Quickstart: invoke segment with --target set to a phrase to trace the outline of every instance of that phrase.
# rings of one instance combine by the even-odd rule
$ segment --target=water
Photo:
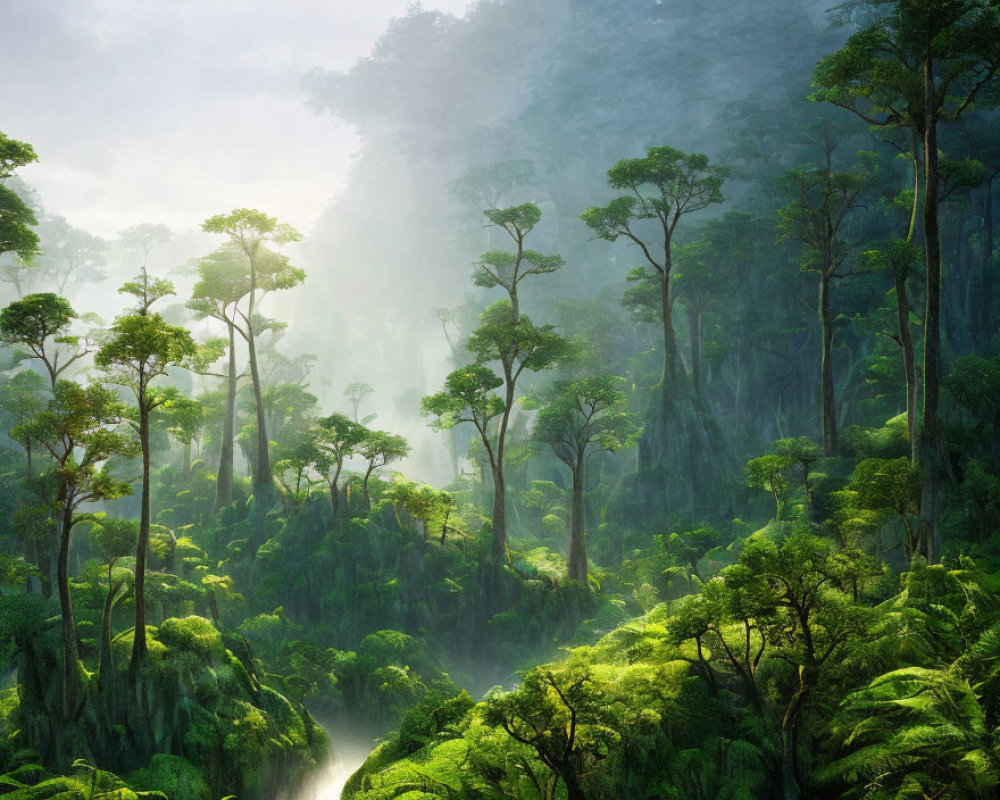
[[[369,750],[356,744],[346,744],[331,735],[331,740],[335,753],[330,762],[322,768],[310,784],[297,796],[294,800],[339,800],[345,784],[350,777],[363,763],[369,754]]]

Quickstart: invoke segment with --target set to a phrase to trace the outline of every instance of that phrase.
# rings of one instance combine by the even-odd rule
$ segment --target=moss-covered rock
[[[297,706],[275,691],[263,685],[225,645],[222,635],[212,622],[199,616],[166,619],[158,628],[149,628],[146,670],[150,696],[151,761],[147,767],[129,773],[136,786],[161,789],[169,794],[172,784],[163,784],[160,777],[173,774],[177,787],[175,800],[235,794],[247,800],[270,800],[283,789],[293,788],[303,782],[324,758],[329,744],[324,732],[301,706]],[[117,664],[127,665],[131,636],[116,639]],[[118,676],[121,685],[126,685],[124,666]]]

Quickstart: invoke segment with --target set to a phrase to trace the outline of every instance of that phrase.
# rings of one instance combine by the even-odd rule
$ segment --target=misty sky
[[[178,230],[192,229],[208,216],[238,207],[257,207],[307,232],[324,204],[342,187],[356,142],[351,129],[327,116],[319,117],[305,106],[300,77],[310,68],[345,69],[368,52],[392,16],[404,14],[411,0],[173,0],[158,2],[135,0],[8,0],[3,6],[0,39],[0,132],[33,144],[41,160],[19,173],[40,192],[44,207],[92,233],[108,237],[129,226],[143,222],[164,223]],[[469,0],[424,0],[423,7],[461,14]]]

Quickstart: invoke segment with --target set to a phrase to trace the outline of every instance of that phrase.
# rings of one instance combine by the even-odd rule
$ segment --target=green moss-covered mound
[[[135,785],[163,790],[174,800],[235,794],[242,798],[273,798],[279,790],[297,785],[323,758],[328,747],[326,736],[309,714],[260,682],[256,675],[224,645],[222,635],[208,619],[194,616],[168,619],[151,633],[147,669],[151,698],[150,732],[154,754],[178,754],[198,770],[178,766],[184,761],[167,755],[155,755],[147,768],[133,773]],[[115,649],[125,651],[131,646],[130,637],[120,637]]]

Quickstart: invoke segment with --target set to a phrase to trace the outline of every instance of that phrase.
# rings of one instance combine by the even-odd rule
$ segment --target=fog
[[[544,211],[531,247],[564,256],[568,266],[526,295],[526,310],[534,315],[560,296],[584,301],[610,286],[621,292],[629,254],[621,247],[595,246],[577,215],[607,196],[602,174],[614,161],[663,142],[720,155],[729,144],[734,108],[784,99],[788,74],[801,74],[825,45],[823,3],[775,2],[740,6],[646,0],[626,4],[538,2],[426,3],[417,7],[387,0],[358,9],[354,4],[173,4],[163,8],[104,2],[82,4],[16,3],[5,31],[0,65],[19,78],[0,87],[6,132],[34,144],[41,160],[20,172],[45,212],[112,243],[100,256],[106,279],[81,276],[72,296],[78,308],[110,320],[119,309],[112,290],[135,271],[138,256],[113,243],[116,233],[139,223],[166,224],[176,237],[150,252],[148,268],[175,281],[182,304],[193,280],[189,262],[219,243],[196,231],[201,219],[238,207],[256,207],[298,227],[307,237],[285,251],[309,276],[303,285],[268,300],[267,312],[290,323],[280,350],[317,356],[308,381],[323,410],[346,410],[343,387],[359,380],[375,388],[364,404],[373,424],[409,438],[413,455],[399,467],[414,478],[443,484],[454,472],[443,436],[429,432],[419,413],[420,396],[435,390],[452,365],[448,342],[431,309],[485,304],[496,297],[472,286],[469,267],[483,251],[505,244],[483,225],[482,208],[532,200]],[[778,42],[808,34],[810,48],[777,49]],[[517,176],[496,178],[496,164],[519,163]]]
[[[136,786],[200,781],[213,796],[331,800],[366,758],[372,794],[430,781],[450,793],[485,786],[583,798],[604,778],[683,794],[687,777],[706,795],[760,791],[779,777],[789,798],[851,753],[844,712],[879,670],[938,672],[962,684],[977,714],[969,643],[985,631],[968,628],[967,586],[936,603],[949,652],[865,654],[936,569],[972,587],[973,555],[995,572],[1000,432],[990,388],[996,375],[998,164],[996,6],[961,6],[973,36],[945,21],[940,41],[970,50],[928,114],[935,69],[953,68],[930,34],[913,60],[910,11],[823,0],[314,0],[139,4],[125,0],[13,0],[0,15],[0,296],[1,380],[0,619],[8,661],[0,721],[18,726],[0,755],[62,769],[123,772]],[[845,40],[883,10],[899,53]],[[923,641],[917,605],[891,624],[901,640]],[[919,91],[909,84],[908,59],[929,64]],[[871,84],[905,112],[853,90]],[[922,34],[941,20],[917,3]],[[59,376],[116,389],[59,383]]]

